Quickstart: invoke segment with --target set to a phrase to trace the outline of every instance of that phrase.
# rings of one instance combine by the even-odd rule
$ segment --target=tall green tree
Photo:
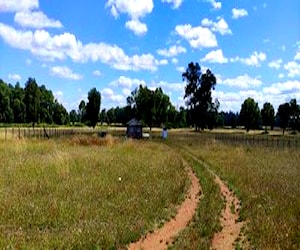
[[[29,78],[25,84],[25,95],[24,99],[26,114],[26,122],[32,123],[33,128],[34,127],[36,122],[37,123],[39,119],[40,103],[41,95],[40,90],[36,81],[34,78]]]
[[[297,103],[297,100],[295,99],[291,99],[289,104],[290,106],[290,124],[294,134],[295,132],[296,134],[296,129],[299,128],[300,118],[300,107]]]
[[[24,99],[25,93],[23,88],[21,87],[20,86],[19,82],[17,82],[12,90],[11,104],[11,108],[13,109],[14,118],[14,122],[17,123],[23,123],[25,122],[26,112],[25,108]]]
[[[81,122],[85,122],[86,118],[86,104],[84,100],[81,100],[81,101],[78,108],[78,113],[80,121]]]
[[[288,125],[290,118],[290,107],[289,103],[285,103],[280,105],[279,104],[277,115],[279,118],[279,122],[281,129],[282,127],[283,134],[284,136],[285,131],[288,126]]]
[[[61,125],[65,125],[69,123],[69,115],[67,111],[62,104],[58,103],[58,102],[56,99],[53,105],[53,120],[55,124]]]
[[[186,81],[185,92],[184,98],[186,99],[186,102],[190,111],[192,121],[195,127],[196,131],[200,128],[202,130],[209,125],[211,116],[211,112],[219,106],[212,102],[212,98],[211,95],[216,85],[216,78],[212,72],[208,68],[206,73],[202,74],[201,69],[198,63],[190,62],[186,70],[182,75],[183,81]]]
[[[272,130],[275,120],[275,113],[274,108],[271,103],[267,102],[266,103],[265,102],[261,111],[262,124],[265,128],[265,133],[267,133],[267,127],[270,126]]]
[[[0,122],[6,123],[10,123],[13,122],[13,110],[12,110],[10,101],[11,91],[7,84],[2,80],[0,78]]]
[[[98,92],[96,88],[94,88],[90,90],[88,94],[88,102],[86,106],[86,117],[89,124],[90,124],[94,129],[98,121],[98,118],[100,110],[101,100],[101,96],[100,92]]]
[[[258,127],[260,116],[260,110],[258,104],[251,98],[247,98],[244,102],[241,107],[240,116],[240,121],[242,125],[244,125],[247,131],[248,133],[250,129],[254,129]]]
[[[52,91],[47,89],[45,85],[43,85],[39,87],[40,91],[40,107],[39,114],[40,122],[51,124],[53,121],[53,115],[54,101],[55,99],[53,94]]]
[[[133,111],[133,115],[137,118],[142,120],[146,124],[148,125],[151,131],[153,126],[160,126],[168,121],[168,112],[171,107],[171,103],[168,96],[164,94],[161,88],[156,88],[155,90],[151,90],[146,86],[141,86],[137,89],[135,89],[127,99],[128,105],[132,107]]]
[[[74,109],[70,111],[69,115],[70,123],[71,121],[72,125],[74,125],[76,124],[74,123],[79,121],[78,113],[77,115],[76,109],[75,111]]]

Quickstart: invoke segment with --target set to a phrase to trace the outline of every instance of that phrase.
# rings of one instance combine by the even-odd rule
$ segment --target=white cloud
[[[238,76],[235,78],[228,78],[223,80],[221,77],[218,77],[219,84],[226,85],[232,87],[238,88],[247,89],[254,87],[259,87],[262,83],[262,81],[256,78],[253,78],[247,74],[245,74],[243,75]]]
[[[109,88],[104,88],[103,90],[102,88],[101,94],[101,98],[102,96],[105,101],[108,101],[120,104],[122,105],[125,104],[125,99],[126,99],[123,95],[115,94],[113,90]]]
[[[12,47],[29,51],[33,54],[47,60],[64,60],[69,58],[76,62],[80,62],[84,63],[90,61],[95,62],[99,61],[105,64],[107,64],[116,69],[123,70],[131,70],[135,71],[142,70],[149,70],[153,71],[157,70],[157,61],[152,54],[145,54],[129,56],[119,47],[116,45],[112,45],[104,43],[92,43],[84,44],[76,38],[76,36],[70,33],[65,33],[57,35],[51,36],[47,31],[43,30],[29,31],[17,30],[0,22],[0,37],[8,44]]]
[[[124,14],[130,15],[129,16],[131,20],[126,22],[125,26],[129,29],[135,32],[134,33],[134,34],[139,35],[144,35],[147,31],[147,26],[146,24],[139,21],[139,19],[152,12],[154,5],[152,0],[108,0],[106,4],[106,7],[110,8],[112,16],[113,15],[116,19],[121,13]]]
[[[93,75],[98,77],[102,75],[102,73],[98,70],[94,70],[93,73]]]
[[[50,68],[50,73],[55,76],[57,76],[61,78],[64,78],[74,80],[80,80],[84,77],[83,76],[79,74],[73,73],[71,69],[66,66],[54,66]]]
[[[218,63],[227,63],[228,61],[228,59],[224,57],[223,53],[221,49],[217,49],[219,50],[212,51],[205,55],[206,56],[199,61],[203,62]]]
[[[178,59],[176,58],[172,58],[172,62],[173,64],[177,64],[178,63]]]
[[[121,76],[116,80],[113,81],[109,84],[112,86],[114,86],[122,88],[130,89],[132,90],[137,87],[141,85],[143,86],[147,85],[146,84],[144,80],[130,78],[125,76]]]
[[[241,9],[233,8],[232,11],[232,17],[233,19],[237,19],[241,17],[248,16],[248,13],[246,9]]]
[[[240,58],[239,56],[234,58],[231,58],[230,61],[233,62],[240,62],[249,66],[254,66],[258,67],[261,66],[261,62],[265,61],[266,59],[267,58],[265,53],[261,52],[259,52],[259,53],[255,51],[249,58]]]
[[[281,79],[285,77],[283,73],[280,73],[278,76],[279,79]]]
[[[39,6],[39,1],[37,0],[0,0],[0,12],[11,12],[26,11],[34,9],[37,9]]]
[[[207,0],[205,1],[211,3],[214,9],[221,9],[222,5],[222,3],[215,0]]]
[[[108,0],[106,4],[106,7],[110,7],[111,11],[114,16],[119,15],[119,13],[122,13],[127,14],[133,19],[138,19],[145,16],[146,15],[151,13],[153,9],[154,5],[152,0]]]
[[[128,21],[127,21],[125,25],[127,29],[131,30],[133,31],[135,35],[141,36],[146,34],[148,29],[147,30],[147,25],[144,23],[143,23],[136,19]]]
[[[193,48],[207,48],[214,47],[218,46],[217,40],[215,35],[212,33],[210,29],[201,26],[193,27],[189,24],[184,24],[186,25],[176,25],[175,29],[178,35],[187,40]]]
[[[272,61],[269,63],[268,62],[268,66],[271,68],[274,68],[278,70],[279,69],[280,69],[282,63],[282,59],[279,59]]]
[[[300,60],[300,51],[298,51],[294,58],[294,60]]]
[[[28,11],[24,12],[17,12],[14,17],[14,21],[23,27],[27,27],[40,29],[43,28],[48,27],[55,28],[59,28],[63,27],[63,26],[60,21],[48,18],[43,12],[39,11],[31,12]]]
[[[227,23],[223,18],[219,19],[219,21],[217,22],[212,22],[214,21],[207,19],[209,18],[204,18],[201,23],[202,25],[202,26],[211,28],[211,30],[215,32],[219,32],[222,35],[228,34],[232,34],[232,32]]]
[[[164,2],[173,4],[173,8],[176,9],[180,7],[180,6],[183,2],[183,0],[162,0],[163,4]]]
[[[176,70],[181,73],[185,72],[186,68],[185,70],[185,67],[181,66],[177,67],[176,66]]]
[[[167,59],[164,59],[160,60],[156,63],[159,65],[167,65],[168,64],[168,60]]]
[[[273,105],[278,107],[279,105],[285,101],[288,101],[293,98],[300,99],[300,82],[299,80],[296,80],[292,81],[288,81],[275,83],[271,85],[268,87],[263,88],[262,92],[264,96],[268,96],[268,101],[270,101]]]
[[[173,46],[172,46],[167,49],[159,49],[157,50],[157,54],[158,54],[162,56],[168,57],[172,57],[176,56],[181,53],[186,53],[186,49],[184,47],[175,45]]]
[[[18,74],[9,74],[8,77],[9,80],[20,81],[21,80],[21,76]]]
[[[296,77],[300,77],[300,64],[296,63],[298,62],[292,61],[284,65],[284,69],[288,71],[288,77],[292,77],[290,78]]]

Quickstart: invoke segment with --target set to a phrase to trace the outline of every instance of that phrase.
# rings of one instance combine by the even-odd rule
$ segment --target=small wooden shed
[[[127,123],[127,130],[126,134],[128,138],[134,138],[138,139],[142,138],[143,133],[142,132],[142,123],[136,119],[134,118]]]

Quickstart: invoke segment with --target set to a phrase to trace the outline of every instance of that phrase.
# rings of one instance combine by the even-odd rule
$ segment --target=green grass
[[[211,240],[215,232],[221,231],[220,218],[221,212],[224,206],[224,201],[220,193],[220,190],[218,186],[214,181],[214,177],[203,164],[201,164],[190,156],[187,151],[182,148],[183,145],[179,145],[177,141],[172,139],[167,142],[172,147],[176,148],[188,162],[192,167],[196,174],[199,179],[200,185],[201,185],[202,193],[199,204],[197,208],[195,216],[193,220],[186,229],[185,228],[175,240],[174,244],[170,249],[210,249]]]
[[[170,135],[179,144],[199,158],[205,160],[218,175],[228,183],[241,200],[242,204],[241,219],[247,221],[246,235],[250,241],[251,246],[257,249],[300,249],[300,198],[300,157],[299,150],[295,148],[287,148],[283,149],[232,145],[225,145],[220,142],[212,140],[195,132],[193,137],[184,135],[183,136],[176,134]],[[204,195],[211,195],[207,191]]]
[[[0,141],[0,248],[61,249],[89,249],[98,247],[103,249],[114,248],[123,249],[129,243],[159,225],[173,214],[175,206],[183,199],[188,183],[181,160],[177,154],[165,145],[140,141],[115,141],[109,138],[104,141],[97,138],[77,137],[73,139],[63,140],[14,140]]]

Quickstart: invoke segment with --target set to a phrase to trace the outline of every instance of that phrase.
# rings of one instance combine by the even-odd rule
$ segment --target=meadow
[[[66,249],[73,248],[85,249],[98,248],[125,249],[129,243],[137,240],[148,232],[162,226],[165,221],[174,216],[177,206],[184,198],[190,183],[186,175],[181,156],[185,159],[197,174],[203,192],[193,221],[174,241],[173,249],[209,249],[212,237],[216,232],[221,230],[220,217],[224,204],[219,188],[209,170],[201,162],[205,162],[213,172],[222,178],[241,200],[242,206],[239,219],[246,222],[241,238],[236,241],[236,249],[244,248],[265,249],[300,249],[300,237],[300,198],[300,162],[299,147],[273,146],[266,147],[260,142],[262,137],[261,133],[251,132],[251,141],[255,140],[259,143],[229,143],[208,132],[198,133],[182,130],[170,131],[168,140],[162,142],[159,138],[160,130],[153,132],[157,139],[135,141],[112,137],[100,138],[95,134],[81,135],[51,139],[20,139],[9,137],[5,140],[0,132],[0,248]],[[294,138],[287,135],[282,140]],[[224,130],[215,132],[225,134]],[[189,156],[197,157],[200,162]]]
[[[148,231],[159,226],[174,214],[176,205],[184,198],[184,193],[189,184],[180,157],[166,145],[149,142],[115,139],[109,136],[103,140],[97,137],[77,136],[69,139],[37,140],[1,140],[0,147],[0,248],[66,249],[75,248],[81,249],[102,248],[126,248],[127,244],[138,239]]]
[[[200,134],[193,133],[185,134],[174,133],[170,135],[170,139],[169,143],[173,146],[180,147],[181,152],[188,152],[209,164],[211,170],[212,170],[228,183],[229,187],[235,192],[242,202],[241,219],[247,222],[244,232],[247,241],[245,245],[252,248],[259,249],[299,249],[300,243],[300,213],[300,158],[299,149],[295,148],[286,148],[251,146],[229,145]],[[182,242],[187,242],[191,245],[193,241],[197,242],[201,235],[198,227],[190,227],[190,233],[178,238]],[[197,225],[206,224],[206,219],[197,218]],[[198,211],[201,215],[201,204]],[[198,233],[198,237],[190,237]],[[211,195],[207,191],[206,195]]]

